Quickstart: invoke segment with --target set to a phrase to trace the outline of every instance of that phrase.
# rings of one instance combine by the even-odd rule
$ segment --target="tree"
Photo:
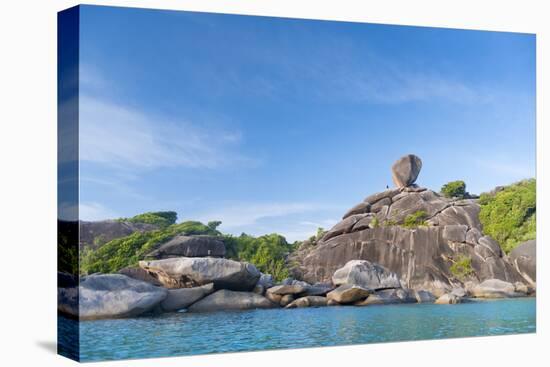
[[[218,226],[222,224],[222,222],[220,221],[211,221],[207,223],[207,226],[213,230],[216,230]]]
[[[466,191],[466,185],[464,181],[458,180],[457,181],[453,181],[446,184],[442,186],[441,191],[441,192],[445,197],[450,198],[458,198],[462,199],[468,196],[468,195]]]

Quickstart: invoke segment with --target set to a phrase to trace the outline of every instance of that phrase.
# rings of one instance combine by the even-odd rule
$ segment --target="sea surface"
[[[296,309],[277,309],[207,313],[203,314],[177,313],[127,319],[85,321],[80,323],[80,361],[91,361],[172,356],[288,348],[298,348],[462,337],[532,333],[536,331],[536,307],[535,298],[476,301],[457,305],[413,304],[356,307],[346,306]],[[75,322],[64,318],[65,327],[71,328]]]

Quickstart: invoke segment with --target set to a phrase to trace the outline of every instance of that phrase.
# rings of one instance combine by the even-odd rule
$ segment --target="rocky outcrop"
[[[167,288],[186,288],[213,283],[216,289],[225,289],[239,291],[252,291],[260,278],[260,273],[254,265],[244,262],[239,262],[227,259],[215,258],[194,258],[182,257],[161,260],[145,261],[139,261],[140,267],[151,273]]]
[[[422,162],[420,158],[415,155],[410,154],[401,158],[394,163],[392,167],[392,177],[394,184],[398,187],[404,187],[411,186],[416,180],[419,174],[422,167]]]
[[[277,285],[279,286],[275,286],[268,289],[267,292],[268,293],[279,295],[287,295],[289,294],[294,295],[302,293],[306,291],[307,287],[302,285]]]
[[[119,274],[102,274],[85,277],[81,279],[79,288],[58,288],[61,304],[70,306],[60,310],[74,317],[78,317],[82,320],[108,318],[132,317],[140,315],[156,308],[167,296],[168,290]],[[78,302],[73,298],[78,296]]]
[[[374,290],[388,288],[398,288],[402,286],[396,274],[391,272],[387,269],[377,264],[374,264],[366,260],[351,260],[333,274],[332,279],[333,284],[338,285],[348,284],[351,285],[357,285],[367,289]]]
[[[521,258],[515,266],[510,263],[497,242],[488,236],[484,236],[479,218],[480,207],[475,199],[449,199],[433,191],[412,184],[418,175],[421,165],[419,159],[408,156],[398,160],[392,173],[399,178],[398,187],[368,196],[363,202],[355,206],[344,215],[344,219],[327,232],[315,246],[305,247],[292,257],[292,274],[309,283],[330,282],[333,274],[352,260],[365,260],[383,267],[395,274],[402,287],[429,291],[438,298],[467,281],[478,283],[488,279],[499,279],[513,283],[524,279],[515,267],[526,268],[527,257]],[[468,265],[463,274],[453,271],[453,265],[460,262]]]
[[[208,295],[214,292],[214,287],[212,283],[198,287],[188,288],[173,289],[169,289],[167,296],[160,304],[163,311],[168,312],[179,311],[177,310],[185,309],[194,303],[198,301]]]
[[[260,309],[279,307],[266,298],[257,294],[249,292],[241,292],[226,290],[219,290],[195,303],[188,308],[188,312],[209,312],[218,311],[237,310]]]
[[[178,235],[165,243],[160,245],[158,248],[146,255],[146,258],[159,259],[163,259],[179,257],[224,257],[226,252],[225,245],[223,241],[219,237],[204,235]]]
[[[413,291],[409,291],[402,289],[386,289],[375,292],[371,294],[364,300],[355,303],[355,305],[361,306],[374,305],[387,304],[410,303],[416,303],[417,300]]]
[[[306,296],[297,299],[290,303],[291,304],[286,305],[286,308],[295,308],[314,307],[318,307],[327,306],[327,298],[319,296]]]
[[[152,224],[142,223],[136,223],[127,221],[113,220],[106,220],[102,221],[79,221],[79,235],[81,248],[87,247],[92,249],[96,249],[102,245],[114,239],[128,236],[136,232],[145,232],[158,229],[158,226]]]
[[[455,294],[450,293],[446,293],[438,298],[435,302],[435,304],[455,304],[462,303],[463,299]]]
[[[536,286],[536,240],[530,240],[523,243],[518,246],[510,253],[509,257],[511,261],[515,268],[527,283],[532,286]]]
[[[155,286],[162,286],[161,282],[149,272],[141,268],[137,267],[127,267],[118,271],[118,273],[129,277],[138,280],[146,282]]]
[[[473,297],[480,298],[504,298],[524,296],[526,294],[522,294],[516,291],[516,287],[514,284],[497,279],[489,279],[473,287],[470,292]]]
[[[370,295],[371,291],[367,289],[360,286],[354,285],[342,285],[327,294],[327,300],[332,300],[341,304],[346,304],[355,302],[364,299]]]

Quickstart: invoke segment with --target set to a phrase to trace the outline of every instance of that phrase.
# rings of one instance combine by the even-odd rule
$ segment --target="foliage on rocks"
[[[453,260],[453,264],[451,265],[450,270],[454,277],[462,281],[463,281],[469,276],[473,275],[474,271],[471,264],[471,258],[466,255],[460,255],[455,259]]]
[[[481,208],[479,216],[483,227],[483,232],[492,237],[499,242],[503,250],[507,253],[511,251],[522,242],[536,238],[536,179],[529,179],[504,187],[499,188],[493,192],[481,194],[479,201]]]
[[[415,228],[419,226],[423,226],[427,225],[426,220],[428,216],[426,211],[422,210],[420,210],[406,216],[403,223],[403,226],[407,228]]]
[[[140,214],[130,218],[120,218],[119,221],[126,221],[134,223],[144,223],[156,225],[160,227],[166,227],[175,224],[177,217],[177,213],[173,211],[161,211],[157,212],[148,212]]]
[[[227,257],[236,260],[249,262],[255,265],[261,272],[270,274],[278,281],[285,279],[289,276],[289,271],[286,264],[286,258],[295,248],[297,244],[289,244],[284,237],[278,234],[272,234],[255,237],[243,233],[239,236],[225,235],[224,240],[226,247]]]
[[[159,245],[180,234],[189,235],[220,235],[219,232],[197,221],[189,221],[178,224],[173,224],[161,229],[147,232],[136,232],[126,237],[115,239],[107,243],[96,250],[87,251],[81,255],[81,273],[88,274],[99,272],[106,273],[115,272],[125,267],[137,265],[138,261],[143,259],[145,255],[152,251]]]
[[[450,198],[457,198],[462,199],[467,198],[468,194],[466,191],[466,186],[465,182],[461,180],[456,180],[458,181],[453,181],[446,184],[442,186],[441,191],[441,192],[445,197]]]

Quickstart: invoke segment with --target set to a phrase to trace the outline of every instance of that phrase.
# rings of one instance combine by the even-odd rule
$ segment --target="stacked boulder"
[[[407,154],[392,166],[392,177],[396,187],[369,196],[346,212],[340,222],[327,232],[317,244],[300,253],[299,259],[295,257],[292,272],[295,277],[311,283],[331,281],[332,274],[352,260],[365,260],[384,267],[395,274],[405,288],[431,292],[436,298],[451,293],[456,289],[463,289],[467,282],[478,284],[491,279],[497,279],[513,285],[519,282],[534,286],[534,245],[512,254],[513,262],[504,254],[498,242],[483,233],[479,217],[480,207],[475,199],[446,198],[440,194],[414,184],[423,165],[419,157]],[[465,258],[468,264],[465,273],[458,276],[452,269]],[[452,302],[455,297],[447,296]]]

